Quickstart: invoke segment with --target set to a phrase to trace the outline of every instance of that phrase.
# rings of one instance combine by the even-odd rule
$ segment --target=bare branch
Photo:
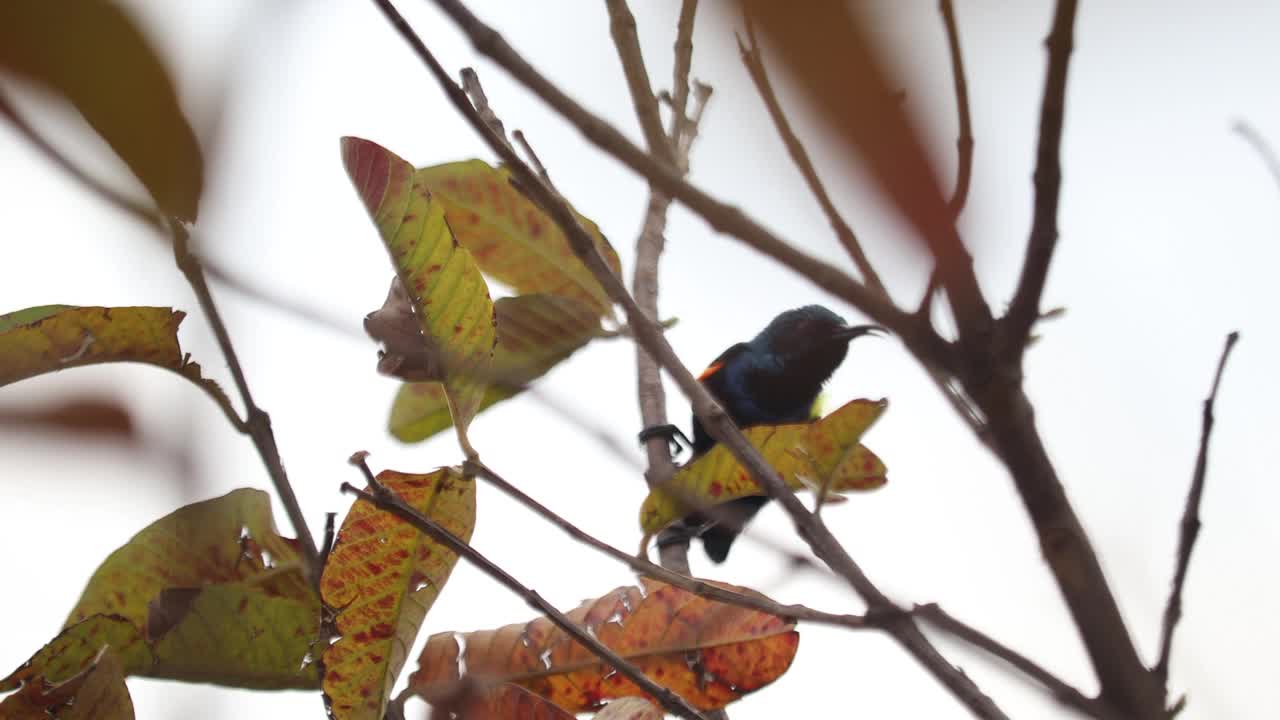
[[[691,142],[692,136],[688,127],[691,123],[695,129],[698,122],[697,116],[691,119],[686,115],[690,86],[689,79],[693,47],[692,43],[693,27],[699,0],[683,0],[677,24],[676,39],[674,43],[673,90],[671,105],[672,111],[671,127],[668,134],[675,146],[677,167],[683,172],[688,172],[687,146],[682,146],[687,135]],[[683,154],[684,162],[680,162]]]
[[[727,447],[768,494],[781,504],[796,525],[798,534],[809,544],[814,553],[854,588],[874,611],[896,613],[886,621],[886,630],[973,712],[984,719],[1007,717],[963,672],[946,662],[911,619],[900,611],[875,587],[818,517],[814,517],[734,425],[725,412],[679,360],[657,325],[645,315],[599,254],[589,235],[584,231],[563,199],[538,182],[535,174],[491,132],[441,65],[387,0],[373,0],[431,72],[454,105],[508,166],[534,202],[538,203],[560,227],[574,251],[614,301],[622,305],[636,339],[678,383],[712,437]],[[452,0],[437,0],[437,4],[463,28],[483,52],[496,45],[509,48],[493,30],[484,25],[459,3]],[[874,297],[849,277],[837,272],[869,298]],[[659,175],[672,177],[672,171],[659,163]],[[889,303],[879,302],[899,315],[910,318]]]
[[[1238,121],[1232,125],[1233,131],[1237,133],[1257,151],[1275,181],[1280,185],[1280,158],[1265,138],[1254,128],[1245,121]]]
[[[1032,660],[949,614],[935,603],[914,606],[912,614],[1002,660],[1045,687],[1062,703],[1091,717],[1118,720],[1121,716],[1098,700],[1085,695],[1079,690],[1054,675]]]
[[[521,583],[467,543],[405,503],[396,493],[380,483],[366,465],[362,452],[352,456],[352,462],[362,470],[372,491],[364,491],[344,482],[341,487],[342,492],[354,495],[402,519],[467,561],[525,600],[530,607],[543,614],[554,624],[622,675],[655,698],[662,707],[672,714],[691,720],[706,720],[705,716],[677,694],[651,680],[643,672],[596,639],[593,634],[574,623],[535,591]]]
[[[477,74],[473,68],[467,67],[459,71],[463,88],[471,103],[480,117],[495,136],[499,138],[510,147],[503,123],[492,110]]]
[[[542,162],[521,130],[518,129],[513,131],[513,138],[525,153],[529,160],[530,165],[535,169],[541,181],[549,187],[554,187],[548,172]]]
[[[227,330],[213,299],[200,262],[189,246],[189,236],[185,227],[177,220],[169,220],[176,263],[192,288],[218,342],[246,410],[246,416],[241,431],[249,435],[261,457],[278,496],[285,508],[299,543],[305,572],[312,586],[318,588],[322,568],[318,549],[306,523],[306,519],[284,469],[271,425],[269,415],[255,404]]]
[[[954,216],[959,216],[966,204],[971,180],[974,140],[973,142],[967,84],[952,0],[940,0],[939,6],[944,22],[950,54],[956,98],[959,130],[957,141],[958,162],[956,183],[952,198],[949,204]]]
[[[657,101],[653,93],[639,44],[635,19],[625,0],[606,0],[610,23],[610,31],[621,62],[636,114],[644,134],[649,152],[667,164],[674,166],[674,158],[671,144],[663,129]]]
[[[885,287],[863,250],[855,234],[836,208],[817,173],[802,142],[792,129],[771,85],[761,54],[752,19],[743,6],[746,32],[750,43],[749,48],[738,36],[737,41],[741,59],[752,78],[758,92],[765,104],[777,130],[794,163],[800,171],[812,193],[819,203],[837,237],[851,257],[869,288],[887,298]]]
[[[577,127],[588,140],[623,162],[671,197],[685,204],[701,216],[717,230],[734,236],[857,308],[873,320],[893,331],[916,353],[944,365],[950,362],[950,348],[929,328],[920,328],[913,318],[836,267],[815,258],[788,244],[732,206],[722,203],[681,179],[677,171],[634,145],[606,122],[582,108],[528,64],[497,32],[483,23],[457,0],[435,0],[472,40],[479,51],[495,61]]]
[[[1239,332],[1232,332],[1227,335],[1215,374],[1210,393],[1203,403],[1201,437],[1192,480],[1182,519],[1175,570],[1170,593],[1163,618],[1159,658],[1153,670],[1163,685],[1167,681],[1173,633],[1182,615],[1182,595],[1191,556],[1200,529],[1199,508],[1204,490],[1209,442],[1214,423],[1214,405],[1228,356],[1239,338]]]
[[[1058,0],[1052,28],[1046,40],[1048,62],[1040,118],[1037,160],[1034,176],[1035,196],[1032,225],[1022,272],[1013,298],[1004,319],[1007,335],[1004,351],[1020,358],[1032,326],[1040,313],[1039,306],[1049,267],[1058,239],[1057,217],[1060,197],[1061,175],[1060,149],[1063,130],[1066,84],[1070,57],[1073,47],[1073,27],[1077,4],[1076,0]]]
[[[863,616],[825,612],[799,604],[786,605],[775,602],[761,595],[742,593],[700,580],[653,563],[640,556],[627,553],[587,533],[514,486],[491,469],[479,462],[467,461],[464,467],[468,473],[483,479],[561,529],[574,539],[626,565],[639,574],[675,586],[704,598],[727,604],[768,613],[781,617],[851,629],[866,629],[874,627]]]

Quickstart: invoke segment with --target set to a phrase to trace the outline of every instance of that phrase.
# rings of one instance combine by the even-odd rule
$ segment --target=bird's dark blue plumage
[[[822,306],[810,305],[781,313],[752,340],[731,346],[710,365],[699,378],[739,427],[808,421],[823,385],[846,357],[849,340],[880,329],[877,325],[850,326],[838,315]],[[735,500],[717,507],[713,522],[697,513],[685,519],[684,524],[692,532],[700,532],[706,551],[713,561],[722,563],[742,527],[766,501],[767,497],[754,496]],[[711,449],[715,443],[695,416],[693,423],[693,449],[696,456]]]

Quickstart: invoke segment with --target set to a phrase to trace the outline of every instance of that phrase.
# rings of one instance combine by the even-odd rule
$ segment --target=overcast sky
[[[1043,304],[1067,314],[1042,326],[1026,367],[1037,422],[1145,657],[1154,659],[1180,515],[1196,451],[1200,407],[1227,331],[1243,333],[1223,382],[1197,546],[1172,663],[1172,688],[1190,695],[1184,718],[1277,717],[1273,659],[1280,639],[1277,523],[1280,335],[1274,318],[1280,191],[1258,156],[1230,127],[1241,118],[1280,144],[1280,6],[1266,3],[1085,3],[1079,13],[1067,101],[1060,241]],[[382,301],[390,273],[384,249],[340,166],[338,137],[359,134],[420,166],[489,155],[369,2],[132,2],[128,4],[172,63],[185,106],[204,139],[220,138],[196,234],[206,255],[237,276],[338,319],[344,331],[312,325],[218,285],[215,290],[259,404],[271,413],[283,457],[314,531],[351,502],[338,493],[352,450],[371,450],[373,466],[421,472],[462,459],[450,433],[416,446],[401,446],[384,431],[395,381],[374,374],[375,346],[361,337],[359,320]],[[889,398],[889,411],[864,440],[889,466],[889,485],[827,512],[828,523],[881,588],[901,604],[935,601],[1092,693],[1096,684],[1007,473],[969,434],[898,342],[860,340],[827,388],[832,407],[854,397]],[[183,503],[269,482],[252,447],[203,396],[174,376],[141,366],[80,368],[0,390],[0,408],[37,406],[89,391],[121,400],[142,427],[143,450],[9,431],[0,436],[0,495],[6,622],[0,673],[18,665],[55,634],[95,566],[139,529]],[[0,312],[48,303],[175,306],[190,313],[180,336],[186,350],[229,387],[229,378],[204,319],[161,242],[75,185],[0,123]],[[624,549],[636,546],[642,483],[632,345],[620,339],[592,344],[539,383],[544,402],[525,396],[479,416],[470,436],[488,464],[582,527]],[[1011,293],[1030,223],[1032,165],[1050,2],[960,2],[957,9],[970,86],[976,148],[972,195],[961,223],[990,303],[1000,310]],[[716,88],[693,153],[693,179],[815,255],[850,266],[778,142],[732,44],[737,22],[705,4],[695,37],[694,76]],[[816,301],[857,322],[857,312],[675,208],[663,261],[661,313],[680,318],[669,339],[695,372],[731,343],[751,337],[777,312]],[[964,709],[886,636],[803,627],[796,663],[776,684],[730,707],[734,720],[776,717],[787,712],[834,717],[964,717]],[[506,126],[525,129],[561,190],[611,238],[629,275],[647,188],[476,54],[428,3],[405,0],[403,10],[448,68],[475,65]],[[639,135],[600,3],[548,1],[475,3],[475,9],[558,84],[637,140]],[[631,581],[631,575],[482,486],[473,545],[563,608]],[[877,4],[887,46],[903,61],[906,105],[926,120],[942,178],[954,176],[955,111],[942,26],[933,0]],[[818,125],[798,110],[793,116],[833,194],[901,303],[915,305],[927,272],[907,229],[826,146]],[[801,549],[780,510],[767,509],[734,556],[717,568],[696,552],[693,571],[827,610],[858,613],[863,605],[829,575],[789,570],[774,546]],[[131,678],[138,717],[319,717],[317,693],[254,693]],[[521,600],[461,563],[425,623],[423,634],[491,628],[533,617]],[[1013,717],[1058,717],[1049,695],[943,636],[938,645]],[[97,173],[127,187],[130,180],[66,109],[17,87],[40,127]],[[634,2],[654,84],[669,86],[676,2]],[[549,400],[627,449],[624,461],[546,406]],[[670,386],[671,417],[687,426],[688,406]],[[219,126],[212,113],[219,90],[230,100]],[[194,453],[194,468],[171,460],[180,448]]]

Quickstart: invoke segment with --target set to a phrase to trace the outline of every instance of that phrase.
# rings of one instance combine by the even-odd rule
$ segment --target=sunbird
[[[858,337],[885,330],[877,325],[848,325],[839,315],[820,305],[810,305],[780,313],[752,340],[731,345],[702,372],[699,379],[739,428],[812,421],[815,403],[822,388],[847,355],[849,342]],[[718,505],[713,512],[690,514],[673,528],[668,538],[699,536],[711,561],[722,564],[743,527],[770,498],[766,496],[749,496]],[[717,443],[694,415],[691,463]],[[680,432],[673,425],[646,429],[640,439],[665,435],[670,439]]]

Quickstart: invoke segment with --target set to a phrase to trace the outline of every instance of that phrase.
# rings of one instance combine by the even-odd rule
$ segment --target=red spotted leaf
[[[484,399],[496,342],[496,313],[484,278],[467,248],[459,244],[445,218],[445,208],[407,162],[374,142],[346,136],[340,144],[347,173],[376,226],[389,253],[398,279],[409,297],[424,339],[434,356],[434,363],[441,369],[446,396],[460,444],[470,457],[474,455],[465,431]]]
[[[403,521],[362,500],[356,500],[345,519],[321,578],[322,600],[337,612],[336,623],[340,638],[323,653],[326,670],[323,687],[333,717],[342,720],[380,720],[385,712],[387,699],[426,614],[446,582],[457,556]],[[469,539],[475,522],[475,483],[449,467],[427,475],[382,471],[377,479],[400,496],[404,501],[464,540]]]
[[[858,441],[887,407],[887,401],[854,400],[817,421],[773,426],[758,426],[747,429],[744,434],[789,486],[796,490],[825,488],[827,492],[838,494],[846,491],[875,489],[886,483],[886,468],[877,456]],[[652,490],[642,504],[640,518],[642,530],[651,535],[700,507],[715,505],[743,497],[764,494],[763,490],[725,447],[719,445],[678,470],[666,487]]]
[[[644,579],[641,587],[621,587],[566,614],[572,620],[587,627],[600,641],[642,670],[651,678],[705,711],[719,708],[774,681],[789,668],[799,641],[792,622],[761,612],[710,601],[666,584]],[[411,691],[433,700],[452,691],[461,679],[460,668],[465,668],[468,677],[481,682],[515,682],[573,713],[598,709],[609,699],[643,695],[641,690],[543,617],[527,623],[464,634],[465,651],[460,649],[456,633],[440,633],[429,638],[409,683]]]

